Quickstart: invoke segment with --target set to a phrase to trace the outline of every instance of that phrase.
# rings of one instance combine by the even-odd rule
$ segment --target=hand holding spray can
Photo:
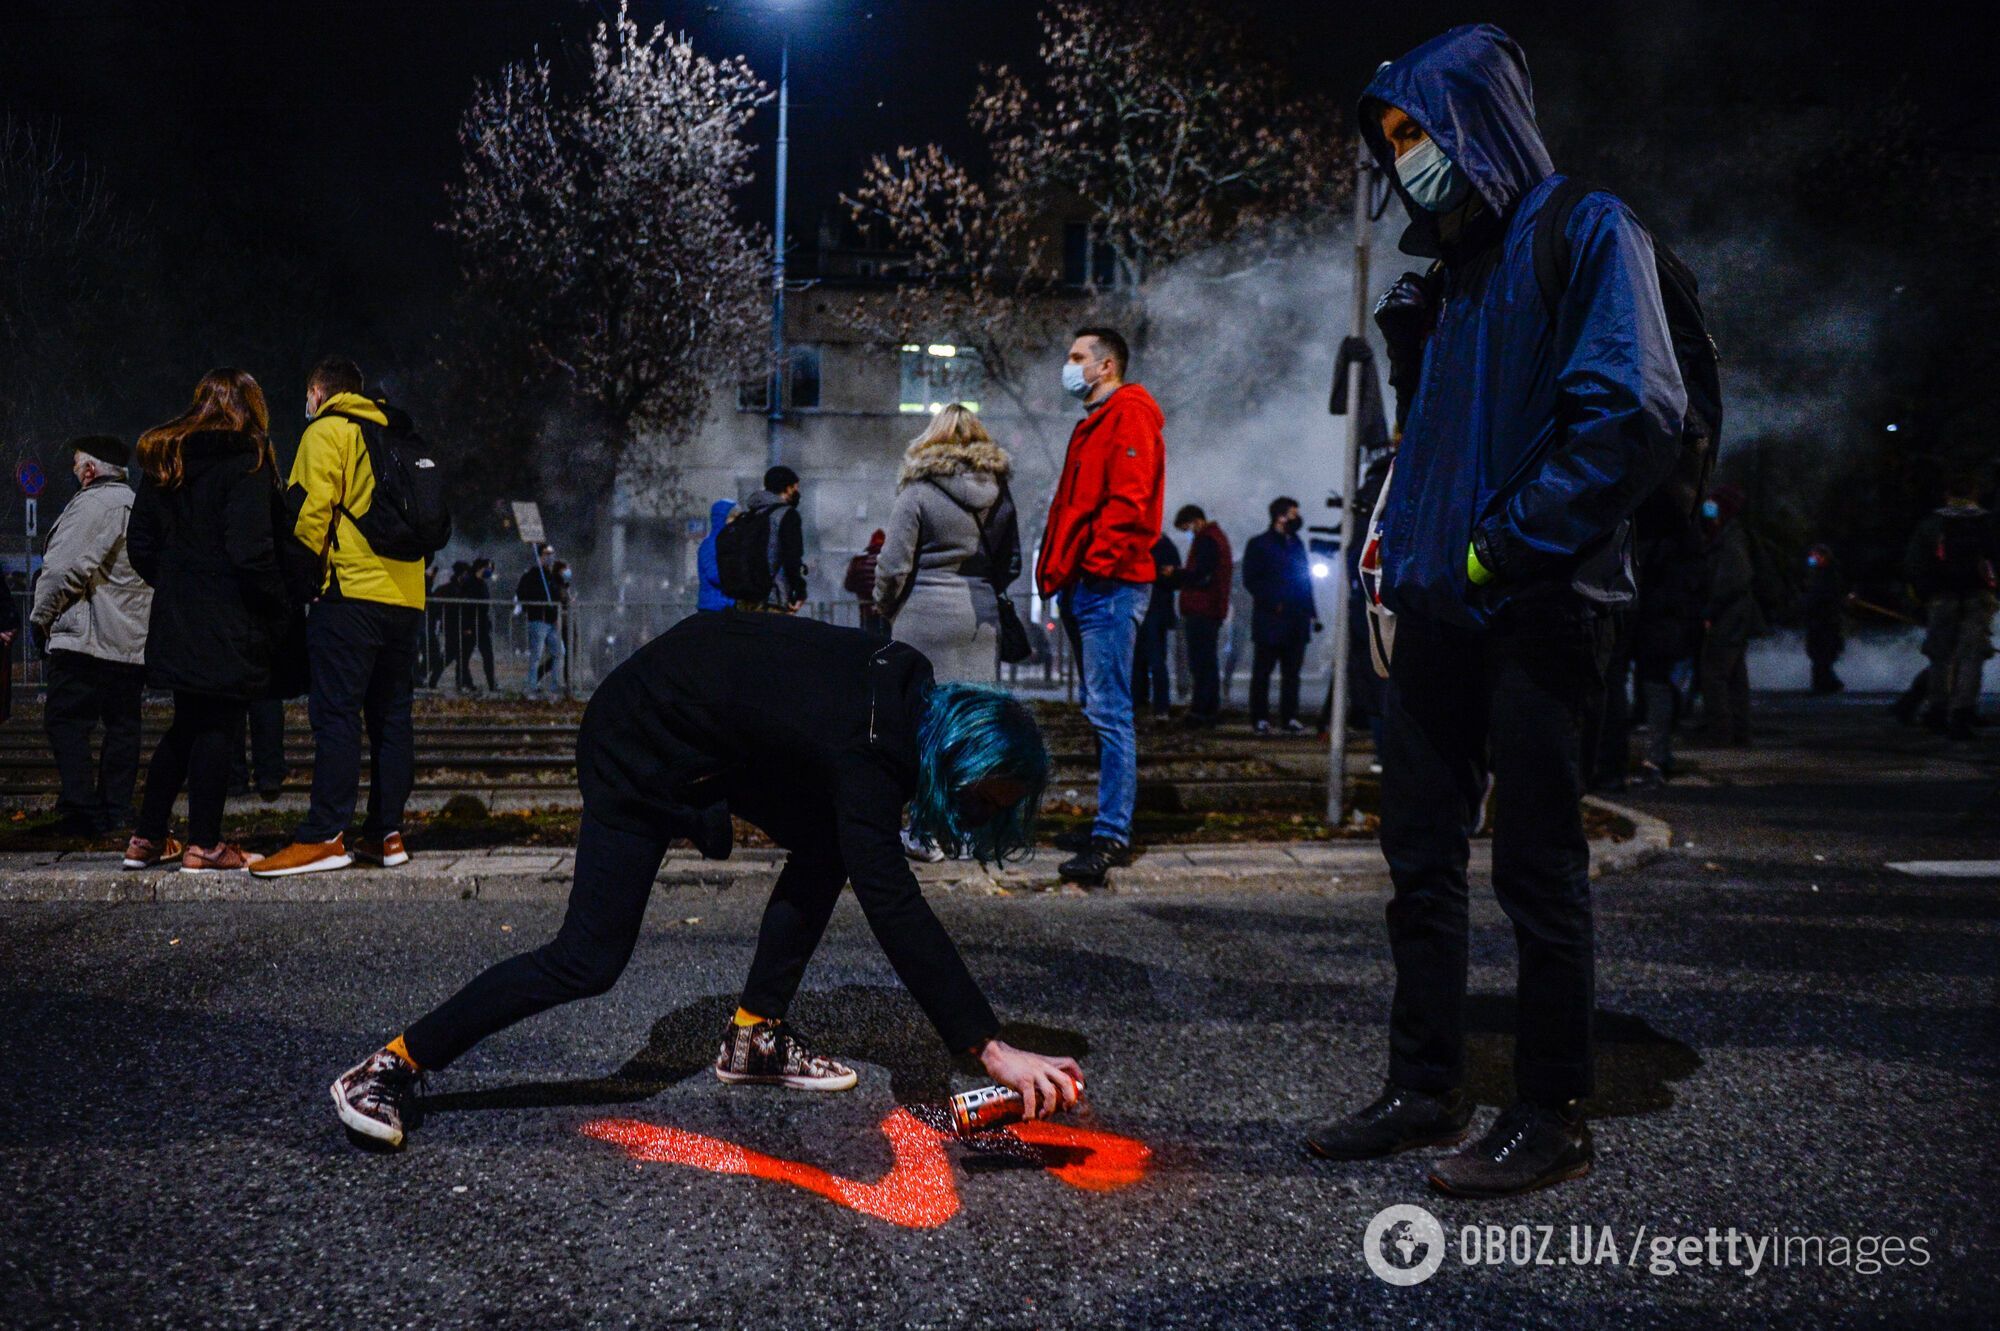
[[[953,1095],[948,1102],[951,1124],[955,1133],[962,1135],[999,1128],[1024,1119],[1024,1099],[1018,1091],[1005,1086],[990,1085]],[[1076,1086],[1080,1096],[1083,1089],[1082,1078],[1076,1078]]]

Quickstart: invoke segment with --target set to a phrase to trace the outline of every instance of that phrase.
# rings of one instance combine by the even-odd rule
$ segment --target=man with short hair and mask
[[[1085,415],[1073,429],[1045,525],[1036,583],[1044,599],[1060,600],[1078,630],[1085,714],[1096,734],[1099,748],[1098,814],[1089,832],[1056,841],[1075,854],[1058,868],[1062,878],[1089,886],[1103,885],[1109,870],[1129,859],[1137,788],[1137,749],[1132,696],[1134,646],[1156,574],[1151,550],[1162,530],[1165,458],[1162,409],[1142,386],[1125,381],[1130,355],[1126,340],[1113,328],[1089,327],[1076,332],[1061,373],[1065,390],[1082,401]]]
[[[1269,503],[1270,527],[1246,544],[1242,565],[1243,586],[1253,599],[1250,717],[1255,732],[1269,734],[1269,685],[1274,666],[1280,673],[1279,725],[1286,734],[1297,735],[1305,730],[1298,718],[1301,667],[1305,651],[1319,625],[1308,552],[1298,534],[1304,524],[1296,499],[1282,495]]]
[[[1595,1157],[1580,1103],[1592,1093],[1593,939],[1588,847],[1581,820],[1580,729],[1609,650],[1606,610],[1634,600],[1631,514],[1675,466],[1687,397],[1669,335],[1651,238],[1619,200],[1598,190],[1584,195],[1566,217],[1567,281],[1552,309],[1544,303],[1534,267],[1536,219],[1560,182],[1536,124],[1525,57],[1497,27],[1457,28],[1377,70],[1359,107],[1361,133],[1412,219],[1402,249],[1439,260],[1443,298],[1381,517],[1382,603],[1397,615],[1382,739],[1381,840],[1395,888],[1386,916],[1397,977],[1390,1013],[1388,1083],[1379,1096],[1308,1135],[1316,1154],[1347,1161],[1461,1143],[1473,1125],[1464,1055],[1468,941],[1468,836],[1493,777],[1493,890],[1513,925],[1519,954],[1513,1102],[1472,1144],[1432,1162],[1428,1181],[1452,1196],[1500,1197],[1584,1175]]]
[[[99,435],[71,441],[72,471],[79,486],[51,531],[29,618],[32,632],[47,652],[47,699],[44,722],[60,776],[59,830],[79,836],[127,831],[140,756],[145,649],[153,592],[128,561],[126,534],[135,495],[128,478],[129,448],[121,438]],[[103,739],[96,771],[91,770],[91,737],[101,724]]]

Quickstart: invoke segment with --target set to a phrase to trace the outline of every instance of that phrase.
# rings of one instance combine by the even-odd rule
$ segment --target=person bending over
[[[557,937],[542,947],[496,964],[336,1080],[330,1089],[341,1121],[353,1131],[395,1147],[404,1141],[403,1111],[418,1072],[445,1068],[486,1036],[555,1005],[607,992],[629,961],[667,845],[686,838],[708,859],[727,858],[734,814],[757,826],[788,853],[769,900],[738,1010],[722,1031],[715,1072],[719,1080],[835,1092],[855,1085],[855,1071],[807,1047],[783,1021],[844,885],[849,882],[891,965],[950,1049],[974,1054],[994,1079],[1021,1092],[1030,1118],[1076,1102],[1081,1075],[1076,1062],[1015,1049],[996,1037],[1001,1024],[922,894],[898,838],[906,803],[913,828],[946,850],[993,862],[1027,851],[1051,763],[1028,709],[1003,693],[966,684],[936,684],[922,654],[855,629],[733,610],[691,616],[639,650],[596,690],[580,727],[577,762],[584,807],[567,914]]]

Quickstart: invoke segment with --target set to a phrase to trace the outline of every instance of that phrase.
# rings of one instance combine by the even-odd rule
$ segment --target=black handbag
[[[999,658],[1005,664],[1020,664],[1033,656],[1032,645],[1007,590],[1014,577],[1008,566],[1014,562],[1013,554],[993,550],[988,534],[992,518],[1004,512],[1010,523],[1013,517],[1013,503],[1007,481],[1001,479],[999,496],[983,516],[933,479],[926,478],[927,482],[973,519],[978,533],[979,555],[962,563],[959,570],[962,575],[983,578],[996,594]]]

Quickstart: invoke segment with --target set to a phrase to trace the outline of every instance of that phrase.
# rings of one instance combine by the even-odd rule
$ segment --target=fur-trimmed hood
[[[1011,456],[997,444],[985,441],[961,444],[940,441],[927,444],[912,444],[905,452],[898,479],[898,489],[922,480],[947,478],[972,473],[985,473],[996,478],[1005,478],[1011,470]]]

